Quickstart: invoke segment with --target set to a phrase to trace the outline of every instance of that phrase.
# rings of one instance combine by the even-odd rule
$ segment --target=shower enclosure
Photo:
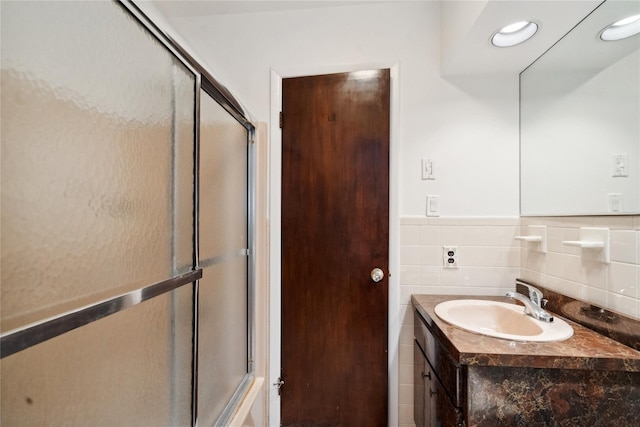
[[[130,2],[1,2],[1,214],[0,243],[1,399],[0,424],[9,426],[32,425],[151,426],[224,425],[253,379],[253,336],[254,230],[253,124],[235,98],[179,46],[163,34]]]

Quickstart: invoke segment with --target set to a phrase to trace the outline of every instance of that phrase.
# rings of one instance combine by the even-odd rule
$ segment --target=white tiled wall
[[[399,423],[401,427],[413,426],[413,319],[410,299],[412,294],[426,293],[433,294],[502,295],[515,287],[515,279],[519,276],[521,252],[520,243],[514,237],[520,233],[520,218],[447,218],[403,217],[400,224],[400,301],[403,317],[399,347]],[[443,246],[458,246],[458,267],[454,269],[443,268]]]
[[[527,245],[523,244],[521,255],[521,277],[575,298],[588,301],[632,317],[640,319],[640,216],[620,216],[616,217],[603,217],[521,218],[522,232],[526,233],[527,225],[547,225],[548,250],[545,255],[528,249]],[[581,256],[581,248],[562,245],[562,240],[578,240],[580,227],[606,227],[610,229],[611,251],[611,262],[608,264],[585,260]]]
[[[400,225],[400,301],[403,318],[399,346],[399,427],[413,427],[413,321],[410,298],[413,293],[480,295],[501,295],[513,288],[515,277],[527,279],[564,294],[594,303],[636,318],[640,318],[640,216],[620,216],[616,217],[450,218],[402,217]],[[611,230],[611,264],[584,261],[580,256],[580,249],[562,245],[562,240],[578,240],[581,226],[606,227]],[[515,240],[515,235],[527,235],[527,225],[547,225],[548,246],[546,255],[530,251],[527,243]],[[443,245],[459,246],[458,269],[443,269],[442,250]]]

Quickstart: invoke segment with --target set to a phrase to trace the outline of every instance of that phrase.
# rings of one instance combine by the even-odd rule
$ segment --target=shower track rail
[[[50,339],[108,316],[117,313],[153,298],[171,291],[190,283],[193,283],[202,278],[202,269],[198,268],[191,271],[151,285],[69,311],[0,334],[0,358],[4,358],[18,352]]]

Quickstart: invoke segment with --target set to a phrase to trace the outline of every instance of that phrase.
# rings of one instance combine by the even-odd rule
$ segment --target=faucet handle
[[[524,286],[528,288],[529,292],[529,299],[536,305],[540,307],[542,307],[543,295],[543,293],[537,288],[533,286],[526,283],[520,282],[516,282],[519,284]]]

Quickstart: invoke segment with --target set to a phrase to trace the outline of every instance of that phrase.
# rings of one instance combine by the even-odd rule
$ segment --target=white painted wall
[[[436,2],[401,2],[244,14],[231,14],[176,18],[172,23],[193,49],[260,121],[269,120],[270,71],[303,69],[312,66],[328,69],[363,64],[400,63],[400,167],[398,188],[401,215],[425,215],[427,193],[441,195],[441,216],[518,216],[518,75],[496,75],[476,77],[452,77],[447,80],[440,78],[440,4]],[[420,180],[420,157],[434,158],[436,181]]]

